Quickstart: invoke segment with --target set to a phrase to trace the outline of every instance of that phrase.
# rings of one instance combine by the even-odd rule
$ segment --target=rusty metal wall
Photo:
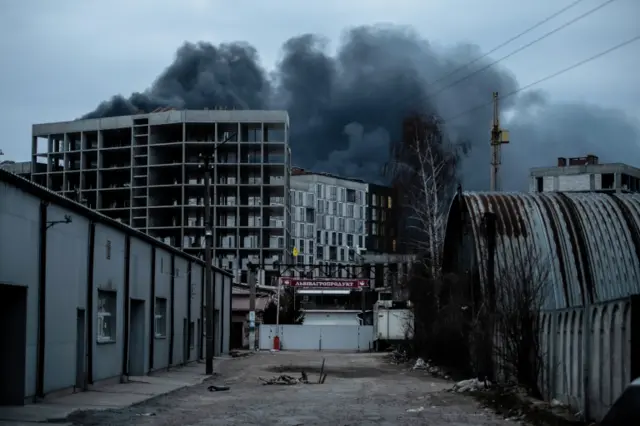
[[[588,193],[463,193],[456,196],[450,209],[445,242],[445,256],[454,256],[463,248],[459,245],[462,216],[470,228],[476,259],[485,259],[485,240],[483,224],[483,213],[492,211],[496,216],[496,250],[495,267],[497,276],[512,263],[529,255],[534,250],[544,261],[538,263],[547,270],[548,281],[546,302],[544,308],[548,310],[563,309],[614,300],[640,293],[640,194]],[[479,262],[479,272],[481,284],[486,282],[486,269],[483,262]]]

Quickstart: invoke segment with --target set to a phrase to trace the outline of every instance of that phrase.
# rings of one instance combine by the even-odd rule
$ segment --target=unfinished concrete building
[[[196,256],[202,256],[205,243],[204,200],[204,171],[200,154],[212,154],[211,185],[214,257],[216,266],[232,270],[246,270],[248,262],[264,264],[267,271],[272,261],[287,262],[291,251],[289,234],[290,224],[289,210],[290,150],[288,143],[289,117],[285,111],[171,110],[146,114],[33,125],[31,180]],[[41,163],[47,164],[45,171],[37,167]]]

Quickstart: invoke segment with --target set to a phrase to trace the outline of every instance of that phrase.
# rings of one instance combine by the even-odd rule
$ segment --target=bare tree
[[[393,145],[391,159],[386,171],[391,178],[404,212],[404,222],[401,226],[401,235],[407,248],[425,262],[429,275],[433,278],[441,277],[442,251],[448,206],[455,187],[457,183],[456,170],[463,146],[450,143],[444,136],[443,124],[439,117],[432,115],[416,115],[406,119],[403,125],[403,136],[402,141]]]
[[[535,397],[541,397],[543,384],[541,382],[544,358],[541,336],[541,315],[548,292],[550,273],[548,259],[540,254],[540,250],[524,242],[511,251],[511,258],[497,269],[495,292],[495,311],[493,315],[494,331],[494,354],[497,370],[503,379],[516,381],[519,385],[524,387]]]

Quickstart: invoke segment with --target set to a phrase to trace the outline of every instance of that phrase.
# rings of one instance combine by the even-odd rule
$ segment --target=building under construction
[[[211,157],[211,188],[214,256],[216,265],[226,269],[245,270],[249,261],[266,265],[276,260],[282,263],[290,251],[288,198],[290,171],[290,151],[288,143],[289,117],[285,111],[187,110],[164,110],[146,114],[33,125],[31,179],[37,183],[194,255],[201,256],[205,245],[203,154]]]

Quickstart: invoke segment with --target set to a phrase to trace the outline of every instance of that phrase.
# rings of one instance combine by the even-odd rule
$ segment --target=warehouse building
[[[6,171],[0,170],[0,330],[3,347],[0,355],[0,405],[14,405],[41,398],[53,392],[86,390],[96,382],[112,379],[121,380],[204,358],[204,262],[130,227]],[[214,268],[215,295],[214,342],[216,354],[228,352],[231,321],[232,274]]]

